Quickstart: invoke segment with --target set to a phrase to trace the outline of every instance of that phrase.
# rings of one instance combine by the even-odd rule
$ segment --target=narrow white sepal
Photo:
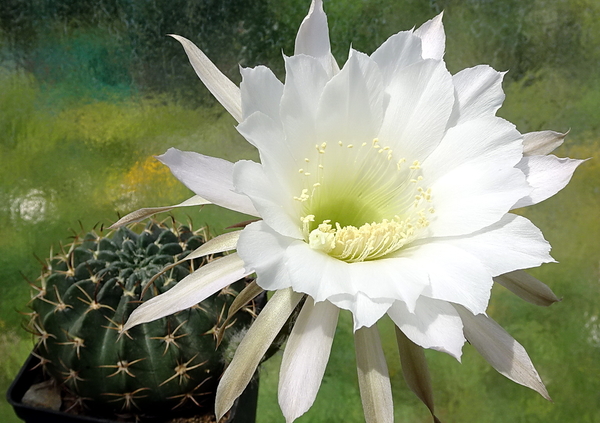
[[[360,392],[366,423],[392,423],[394,419],[394,414],[391,387],[388,370],[377,326],[373,325],[372,327],[363,327],[355,331],[354,335],[359,385]]]
[[[169,35],[181,43],[197,75],[208,89],[238,123],[242,121],[242,115],[241,96],[239,88],[217,68],[201,50],[189,40],[180,36],[171,34]]]
[[[532,132],[523,134],[523,156],[546,155],[550,153],[562,144],[568,133],[563,133],[548,130],[544,131]]]
[[[427,406],[431,413],[435,423],[440,423],[439,419],[435,416],[433,394],[430,375],[426,359],[423,348],[414,343],[396,326],[395,329],[397,342],[400,355],[402,371],[406,383],[416,396]]]
[[[547,285],[522,270],[507,273],[494,278],[494,282],[499,283],[524,300],[533,304],[541,306],[548,306],[560,300]]]
[[[236,249],[238,240],[242,231],[235,231],[220,235],[206,242],[199,247],[187,256],[184,258],[187,260],[195,259],[209,255]]]
[[[279,403],[287,423],[292,422],[307,411],[313,404],[322,380],[329,357],[339,314],[339,308],[326,301],[314,304],[313,298],[308,297],[295,323],[286,345],[280,369],[278,395]]]
[[[125,331],[137,325],[155,320],[190,307],[202,301],[223,288],[253,272],[253,270],[244,270],[244,263],[236,253],[211,261],[177,283],[174,287],[164,293],[145,302],[135,309],[124,326]]]
[[[295,44],[295,55],[305,54],[319,59],[329,77],[331,77],[339,71],[339,67],[335,59],[331,53],[330,45],[329,32],[326,13],[324,13],[322,0],[312,0],[308,13],[301,24],[296,37]]]
[[[261,359],[301,299],[304,294],[294,292],[289,288],[276,291],[265,307],[260,313],[255,321],[249,329],[236,351],[234,357],[224,373],[219,383],[216,394],[215,412],[218,422],[230,408],[243,391],[252,378]]]
[[[462,306],[454,304],[463,321],[465,337],[490,364],[500,373],[512,381],[535,390],[546,399],[552,401],[538,373],[534,367],[525,349],[498,324],[493,320],[483,314],[474,315]]]
[[[216,205],[254,216],[260,216],[247,196],[237,193],[233,181],[234,163],[220,158],[203,155],[192,151],[182,151],[175,148],[170,148],[163,154],[156,157],[160,162],[168,166],[173,175],[191,190]]]
[[[445,47],[445,43],[446,39],[442,20],[443,16],[443,12],[425,23],[420,27],[414,31],[414,34],[422,39],[422,55],[423,59],[433,59],[440,60],[443,58]]]
[[[159,207],[143,208],[130,213],[123,217],[109,227],[109,229],[113,229],[132,223],[138,222],[155,214],[161,212],[165,212],[175,208],[182,207],[197,206],[211,204],[209,201],[195,194],[194,196],[176,205]]]

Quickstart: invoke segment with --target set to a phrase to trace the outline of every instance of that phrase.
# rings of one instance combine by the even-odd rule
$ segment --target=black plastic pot
[[[83,415],[77,415],[59,411],[27,405],[22,402],[23,397],[31,386],[45,380],[41,366],[35,367],[40,362],[37,357],[30,355],[7,391],[7,399],[14,409],[16,415],[27,423],[119,423],[119,421]],[[226,423],[255,423],[258,392],[258,379],[254,378],[234,405]],[[172,417],[159,419],[149,419],[148,421],[159,423],[168,421]]]

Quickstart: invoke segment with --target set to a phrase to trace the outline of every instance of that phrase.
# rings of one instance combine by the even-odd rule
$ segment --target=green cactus
[[[249,327],[256,310],[253,302],[237,314],[234,322],[229,326],[217,351],[217,329],[222,325],[229,306],[239,291],[246,286],[246,281],[239,281],[198,305],[170,316],[122,332],[123,325],[133,310],[141,303],[167,290],[203,263],[198,258],[173,266],[152,282],[151,278],[204,243],[205,236],[184,226],[174,229],[153,220],[140,234],[123,227],[105,237],[92,232],[82,238],[78,237],[64,250],[48,260],[30,304],[33,310],[30,327],[40,339],[36,351],[44,369],[69,395],[72,408],[87,408],[96,415],[109,411],[117,415],[159,415],[203,403],[211,410],[214,402],[214,391],[226,363],[222,352]]]

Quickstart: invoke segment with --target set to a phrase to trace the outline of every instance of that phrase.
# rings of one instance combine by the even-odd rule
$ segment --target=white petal
[[[233,163],[217,158],[206,156],[198,153],[181,151],[171,147],[165,154],[156,158],[169,167],[174,176],[178,178],[186,186],[197,194],[214,204],[236,211],[254,216],[259,216],[250,199],[234,191],[233,180]]]
[[[270,227],[283,235],[298,239],[302,238],[302,233],[300,227],[299,212],[293,207],[297,207],[293,199],[293,194],[268,177],[265,173],[263,168],[260,164],[250,161],[240,161],[235,164],[234,175],[234,182],[238,191],[246,195],[251,199],[253,205],[264,220]]]
[[[125,325],[124,330],[129,329],[136,325],[152,321],[190,307],[202,301],[223,288],[253,272],[253,270],[245,270],[243,261],[235,253],[210,262],[203,266],[177,283],[174,287],[164,293],[145,302],[133,311]]]
[[[494,278],[494,282],[499,283],[524,300],[536,305],[543,306],[548,306],[560,300],[547,285],[522,270],[507,273]]]
[[[422,60],[421,51],[421,39],[410,31],[404,31],[393,35],[386,40],[371,56],[371,57],[378,65],[382,74],[384,86],[387,86],[395,74],[404,68],[418,61]]]
[[[286,267],[288,271],[287,277],[294,290],[307,293],[318,301],[329,300],[337,306],[353,313],[355,329],[365,326],[371,326],[382,317],[395,299],[406,298],[413,308],[418,297],[428,285],[428,276],[424,267],[409,259],[401,258],[358,263],[346,263],[311,248],[304,242],[298,242],[289,245],[279,267]],[[260,280],[261,274],[257,272]]]
[[[520,134],[508,121],[492,116],[467,121],[449,129],[440,144],[422,164],[425,186],[431,187],[432,203],[435,213],[430,217],[431,225],[429,226],[432,236],[448,236],[468,234],[486,227],[498,221],[516,201],[531,190],[522,172],[514,167],[522,157],[522,143]]]
[[[414,32],[414,34],[422,39],[422,57],[425,59],[432,59],[441,60],[444,54],[445,46],[445,36],[442,19],[444,13],[441,13],[425,23]]]
[[[524,149],[523,152],[524,156],[545,155],[549,154],[563,143],[567,133],[561,133],[547,130],[547,131],[532,132],[523,134],[523,145]]]
[[[197,75],[208,89],[230,114],[235,119],[239,122],[242,120],[241,97],[239,88],[224,75],[208,58],[201,50],[186,38],[176,35],[170,35],[181,43]]]
[[[460,306],[455,306],[463,321],[465,335],[467,339],[478,351],[498,372],[517,383],[535,390],[548,400],[551,400],[543,383],[524,348],[499,325],[493,320],[482,314],[474,315]]]
[[[383,116],[383,86],[381,74],[376,64],[368,56],[355,51],[351,51],[350,57],[341,71],[330,80],[325,87],[318,106],[317,125],[318,141],[335,142],[341,140],[345,143],[358,144],[365,142],[370,142],[377,136]]]
[[[491,288],[493,284],[492,277],[480,261],[472,255],[454,246],[440,243],[431,242],[404,249],[398,255],[412,260],[429,273],[430,287],[426,287],[422,295],[432,298],[461,304],[476,313],[485,312],[489,300]]]
[[[455,87],[457,99],[451,120],[451,126],[474,119],[493,116],[502,105],[505,97],[502,87],[502,82],[505,72],[499,72],[486,65],[481,65],[462,70],[453,76],[453,82]]]
[[[335,60],[331,53],[327,17],[323,9],[322,0],[313,0],[308,13],[304,19],[298,31],[295,43],[295,55],[304,54],[319,59],[322,63],[329,76],[333,76],[339,69]]]
[[[485,163],[484,168],[493,169],[498,169],[514,167],[522,158],[522,137],[513,124],[500,118],[489,116],[463,122],[449,129],[438,146],[421,165],[426,183],[430,184],[452,170],[469,163],[481,164]]]
[[[433,392],[429,370],[423,348],[413,343],[396,325],[395,329],[397,341],[401,362],[401,366],[404,378],[408,386],[429,409],[434,419],[434,423],[441,423],[435,415],[434,410]]]
[[[250,381],[255,372],[257,367],[265,353],[303,296],[289,289],[277,291],[268,302],[248,331],[237,349],[233,359],[222,376],[216,392],[215,412],[218,422],[231,407]]]
[[[404,303],[400,301],[396,301],[387,312],[397,326],[412,342],[423,347],[448,353],[460,361],[462,347],[465,341],[461,319],[455,309],[448,302],[436,300],[422,296],[417,302],[414,313],[410,313]]]
[[[360,326],[370,326],[384,314],[390,304],[389,298],[401,299],[409,305],[409,309],[413,311],[417,299],[429,283],[429,276],[422,266],[407,258],[394,258],[349,264],[312,249],[304,241],[282,236],[269,227],[265,222],[256,222],[244,228],[238,242],[238,253],[248,266],[256,270],[259,285],[265,289],[274,290],[292,286],[296,291],[307,293],[318,301],[329,299],[341,308],[356,311],[355,322]]]
[[[423,291],[429,284],[429,277],[426,271],[411,260],[403,257],[398,257],[353,263],[349,265],[352,282],[352,286],[370,298],[391,298],[404,301],[412,313],[417,301]],[[349,294],[356,294],[357,292],[350,291]]]
[[[383,351],[377,326],[368,328],[364,327],[355,332],[355,345],[359,386],[365,419],[367,423],[392,423],[394,419],[393,401],[388,369]]]
[[[279,404],[288,423],[305,413],[312,405],[315,399],[322,380],[329,357],[338,319],[339,309],[327,301],[315,304],[309,296],[306,301],[296,321],[289,337],[284,351],[279,378],[279,385],[278,392]]]
[[[207,241],[187,256],[184,258],[187,260],[195,259],[209,255],[223,252],[233,250],[237,248],[237,243],[241,233],[241,231],[235,231],[233,232],[225,233]]]
[[[316,121],[318,104],[325,86],[330,79],[318,60],[310,56],[301,55],[299,56],[285,57],[286,77],[281,103],[280,114],[286,137],[286,144],[295,157],[300,161],[304,160],[309,149],[314,149],[314,143],[306,141],[316,139]]]
[[[354,286],[354,281],[351,276],[350,264],[331,257],[321,251],[315,250],[311,248],[304,242],[299,242],[288,245],[286,253],[286,268],[288,269],[290,280],[295,290],[301,292],[306,292],[318,302],[328,299],[332,295],[341,293],[358,292],[358,287]]]
[[[552,155],[547,156],[525,156],[517,166],[527,176],[527,181],[534,190],[527,196],[525,196],[513,205],[512,209],[533,205],[547,199],[555,194],[566,186],[570,180],[575,170],[584,160],[577,160],[566,158],[558,158]]]
[[[394,300],[386,298],[380,298],[372,299],[360,291],[355,295],[341,294],[333,295],[327,299],[338,307],[352,312],[355,332],[361,328],[374,326],[377,321],[388,311]]]
[[[132,223],[138,222],[158,213],[168,211],[174,208],[211,204],[211,202],[197,195],[196,195],[176,205],[159,207],[143,208],[130,213],[120,219],[109,227],[109,229],[113,229]]]
[[[443,137],[454,102],[454,89],[451,76],[442,61],[424,60],[404,68],[395,75],[386,89],[386,93],[391,96],[385,114],[379,137],[381,145],[390,146],[399,156],[404,158],[411,163],[415,160],[423,161],[437,146]]]
[[[283,236],[272,229],[263,221],[258,221],[247,226],[242,232],[238,241],[237,251],[248,267],[253,268],[257,274],[257,283],[264,289],[272,291],[290,287],[291,282],[286,264],[286,251],[290,244],[295,243],[305,243],[295,239]]]
[[[260,160],[264,170],[269,179],[275,180],[290,192],[301,192],[302,186],[302,182],[294,173],[289,171],[299,168],[293,155],[286,141],[281,124],[276,122],[264,113],[256,112],[251,115],[243,122],[237,126],[238,132],[250,143],[258,149],[260,156]]]
[[[555,262],[549,254],[551,246],[544,238],[540,230],[526,218],[512,214],[506,214],[500,221],[478,232],[469,235],[448,239],[443,239],[438,242],[453,245],[478,258],[493,277],[515,270],[536,267],[544,263]]]
[[[283,92],[283,85],[276,77],[270,69],[264,66],[258,66],[254,68],[241,68],[242,81],[240,85],[241,97],[242,104],[243,120],[247,119],[251,115],[256,112],[260,112],[268,116],[275,122],[280,122],[279,115],[279,108],[281,99]]]
[[[430,218],[431,223],[428,229],[436,237],[463,235],[477,231],[497,222],[505,215],[516,201],[529,193],[531,189],[526,182],[525,177],[520,170],[512,167],[490,170],[490,163],[483,161],[479,163],[471,162],[456,168],[446,174],[430,186],[432,193],[432,203],[436,212]]]

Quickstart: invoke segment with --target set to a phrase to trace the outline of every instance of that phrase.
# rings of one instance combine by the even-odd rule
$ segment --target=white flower
[[[217,395],[217,417],[224,414],[249,381],[265,351],[299,302],[307,295],[284,352],[279,385],[279,402],[288,423],[304,413],[313,403],[327,363],[340,308],[353,314],[360,390],[367,421],[393,421],[393,410],[389,378],[375,322],[387,313],[396,324],[406,382],[434,413],[429,384],[422,348],[441,350],[459,359],[465,338],[502,374],[549,397],[524,348],[485,314],[494,278],[525,299],[546,306],[557,299],[547,286],[518,270],[553,261],[541,232],[526,218],[510,213],[512,209],[539,203],[564,187],[581,161],[547,155],[565,136],[551,131],[521,135],[512,124],[495,115],[505,98],[501,86],[503,74],[487,66],[478,66],[450,75],[443,60],[445,37],[440,15],[415,30],[396,33],[370,56],[353,50],[341,71],[331,55],[326,17],[320,0],[314,0],[300,28],[293,57],[285,57],[286,77],[282,84],[266,66],[241,69],[243,80],[238,90],[190,41],[177,36],[200,78],[239,123],[238,130],[260,153],[260,163],[245,161],[234,163],[172,148],[159,158],[196,196],[178,206],[212,203],[261,218],[240,231],[224,234],[203,246],[190,257],[237,249],[234,253],[204,266],[168,292],[137,309],[127,327],[187,308],[241,277],[256,272],[259,288],[276,292],[246,336],[221,381]],[[116,224],[123,224],[169,208],[139,210]],[[241,297],[247,300],[261,290],[255,287]]]

